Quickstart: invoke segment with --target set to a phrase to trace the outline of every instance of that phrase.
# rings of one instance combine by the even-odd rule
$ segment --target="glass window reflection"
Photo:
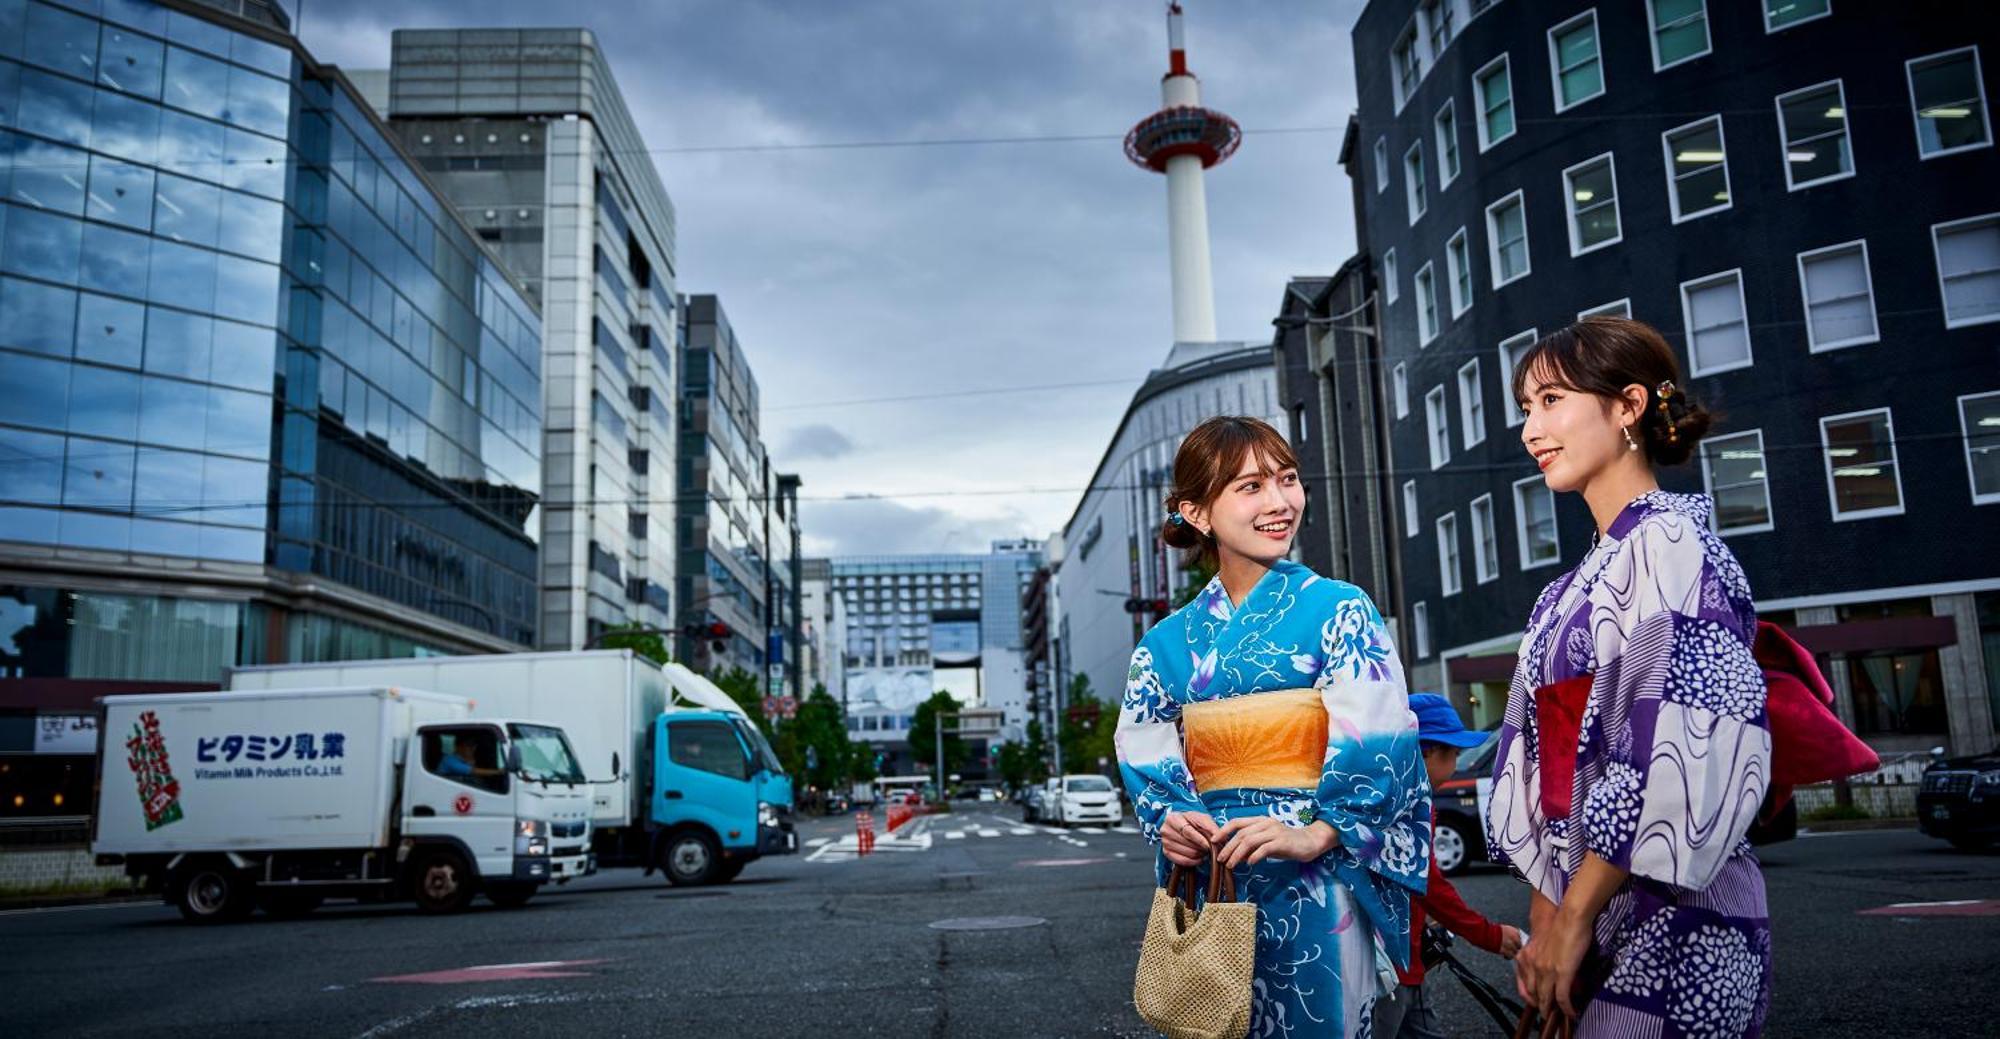
[[[19,106],[16,125],[20,129],[81,147],[87,142],[90,127],[93,90],[88,86],[53,74],[32,69],[23,69],[20,78]]]
[[[176,111],[168,110],[160,112],[159,163],[161,169],[212,182],[221,180],[226,128],[217,123]]]
[[[279,269],[276,265],[233,256],[223,255],[214,257],[215,271],[214,310],[220,316],[270,326],[276,325],[279,288]]]
[[[4,248],[0,250],[0,269],[71,284],[77,280],[82,224],[66,216],[16,207],[7,217]]]
[[[221,216],[222,190],[212,184],[162,173],[157,180],[154,219],[155,231],[179,242],[209,246],[216,245]]]
[[[98,25],[93,19],[38,3],[29,3],[27,7],[24,41],[32,41],[22,49],[24,60],[88,80],[96,75],[98,44]]]
[[[63,362],[0,350],[0,413],[10,423],[58,430],[65,429],[67,418],[67,390],[70,366]]]
[[[233,124],[277,137],[284,136],[289,124],[290,96],[289,84],[241,67],[230,67],[229,72],[227,119]]]
[[[207,388],[198,384],[160,378],[145,378],[141,388],[140,439],[149,443],[200,449],[206,440]]]
[[[150,168],[99,155],[91,157],[88,215],[92,218],[144,230],[149,227],[152,208],[154,173]]]
[[[167,11],[151,0],[101,0],[101,10],[103,17],[109,21],[157,35],[165,35]]]
[[[227,29],[206,20],[177,12],[169,12],[167,37],[175,43],[193,47],[220,56],[226,56],[230,51],[231,38],[236,35]]]
[[[12,177],[9,197],[39,209],[70,214],[81,214],[84,209],[89,157],[85,151],[25,136],[6,134]]]
[[[85,292],[79,295],[75,348],[77,358],[135,368],[140,367],[143,354],[143,339],[145,307],[138,303]]]
[[[82,287],[131,296],[144,296],[147,288],[149,239],[141,234],[97,224],[86,224],[83,231],[78,280]]]
[[[144,365],[147,372],[205,380],[209,377],[213,322],[210,317],[161,307],[149,308]]]
[[[281,259],[284,240],[284,208],[279,202],[239,194],[229,195],[220,209],[220,231],[217,243],[221,249],[275,262]]]
[[[267,520],[266,506],[271,469],[266,463],[211,456],[205,458],[200,512],[192,517],[210,523],[263,527]]]
[[[132,505],[132,484],[135,448],[131,445],[72,437],[67,442],[63,497],[64,506],[129,511]]]
[[[62,472],[63,439],[60,435],[0,427],[0,489],[0,497],[19,502],[53,505],[60,503]]]
[[[0,278],[0,344],[67,358],[71,354],[77,294],[72,290],[17,278]]]
[[[151,240],[148,279],[148,299],[152,302],[207,310],[212,307],[214,300],[216,254],[207,250],[184,245],[162,238],[155,238]]]
[[[96,91],[90,146],[96,151],[108,153],[137,162],[152,164],[157,160],[161,109],[154,104],[106,91]]]
[[[166,53],[164,89],[162,99],[166,104],[197,114],[217,119],[224,118],[227,107],[229,68],[225,63],[178,47],[168,47]]]
[[[269,390],[272,385],[276,344],[275,333],[270,329],[228,321],[215,321],[214,326],[213,348],[210,377],[215,382],[248,389]]]
[[[210,386],[206,427],[205,448],[212,452],[268,460],[272,425],[271,400],[269,396]]]
[[[71,369],[68,427],[71,432],[125,440],[133,440],[137,431],[140,377],[136,373],[79,363]]]
[[[204,456],[199,453],[141,447],[137,452],[134,501],[136,510],[145,515],[199,519],[200,514],[197,508],[203,501]]]
[[[97,81],[115,89],[155,99],[160,97],[164,59],[164,46],[161,42],[107,24],[102,30]]]
[[[245,131],[231,128],[226,131],[226,160],[223,165],[221,182],[226,186],[274,198],[283,198],[285,192],[286,152],[284,143]]]

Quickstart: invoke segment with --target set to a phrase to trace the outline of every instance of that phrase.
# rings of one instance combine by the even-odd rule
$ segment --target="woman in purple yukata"
[[[1746,835],[1769,785],[1772,749],[1763,676],[1751,653],[1756,618],[1746,577],[1730,551],[1711,531],[1709,498],[1660,491],[1654,467],[1687,461],[1711,420],[1680,388],[1676,356],[1655,330],[1631,319],[1592,316],[1544,338],[1528,351],[1513,371],[1513,391],[1526,416],[1521,440],[1553,491],[1581,493],[1599,532],[1582,561],[1541,593],[1526,628],[1500,734],[1487,829],[1490,855],[1531,884],[1530,941],[1516,962],[1518,989],[1528,1003],[1576,1018],[1578,1037],[1756,1036],[1762,1028],[1770,985],[1771,944],[1763,878]],[[1550,685],[1589,675],[1575,739],[1574,772],[1566,787],[1563,725],[1541,730],[1559,698]]]

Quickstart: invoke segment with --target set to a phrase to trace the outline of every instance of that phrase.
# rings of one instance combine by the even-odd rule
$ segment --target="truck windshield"
[[[510,735],[519,751],[522,778],[530,781],[580,783],[585,781],[563,731],[558,728],[521,724],[509,724]]]
[[[737,718],[735,722],[742,737],[751,748],[756,767],[783,775],[783,767],[772,748],[760,730],[753,725]]]

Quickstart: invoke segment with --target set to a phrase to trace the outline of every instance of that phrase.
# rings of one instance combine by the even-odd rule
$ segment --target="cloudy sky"
[[[1068,520],[1132,393],[1171,346],[1164,179],[1127,164],[1118,139],[1157,105],[1165,58],[1164,4],[1155,0],[839,0],[659,0],[551,5],[541,0],[306,0],[300,35],[319,59],[352,68],[386,67],[394,27],[584,26],[596,32],[679,213],[679,289],[720,296],[763,388],[763,435],[779,468],[801,473],[808,553],[983,551],[992,538],[1047,535]],[[1188,0],[1188,47],[1207,102],[1246,128],[1244,147],[1207,179],[1219,335],[1265,342],[1288,276],[1331,273],[1354,249],[1349,185],[1336,157],[1354,91],[1348,37],[1360,0]]]

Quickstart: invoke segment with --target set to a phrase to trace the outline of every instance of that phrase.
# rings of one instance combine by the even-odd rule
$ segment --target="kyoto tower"
[[[1162,109],[1140,121],[1125,137],[1124,148],[1130,162],[1167,176],[1174,338],[1176,342],[1214,342],[1216,334],[1203,170],[1229,158],[1241,143],[1241,129],[1229,116],[1201,106],[1199,80],[1187,68],[1180,3],[1168,3],[1169,70],[1162,82]]]

